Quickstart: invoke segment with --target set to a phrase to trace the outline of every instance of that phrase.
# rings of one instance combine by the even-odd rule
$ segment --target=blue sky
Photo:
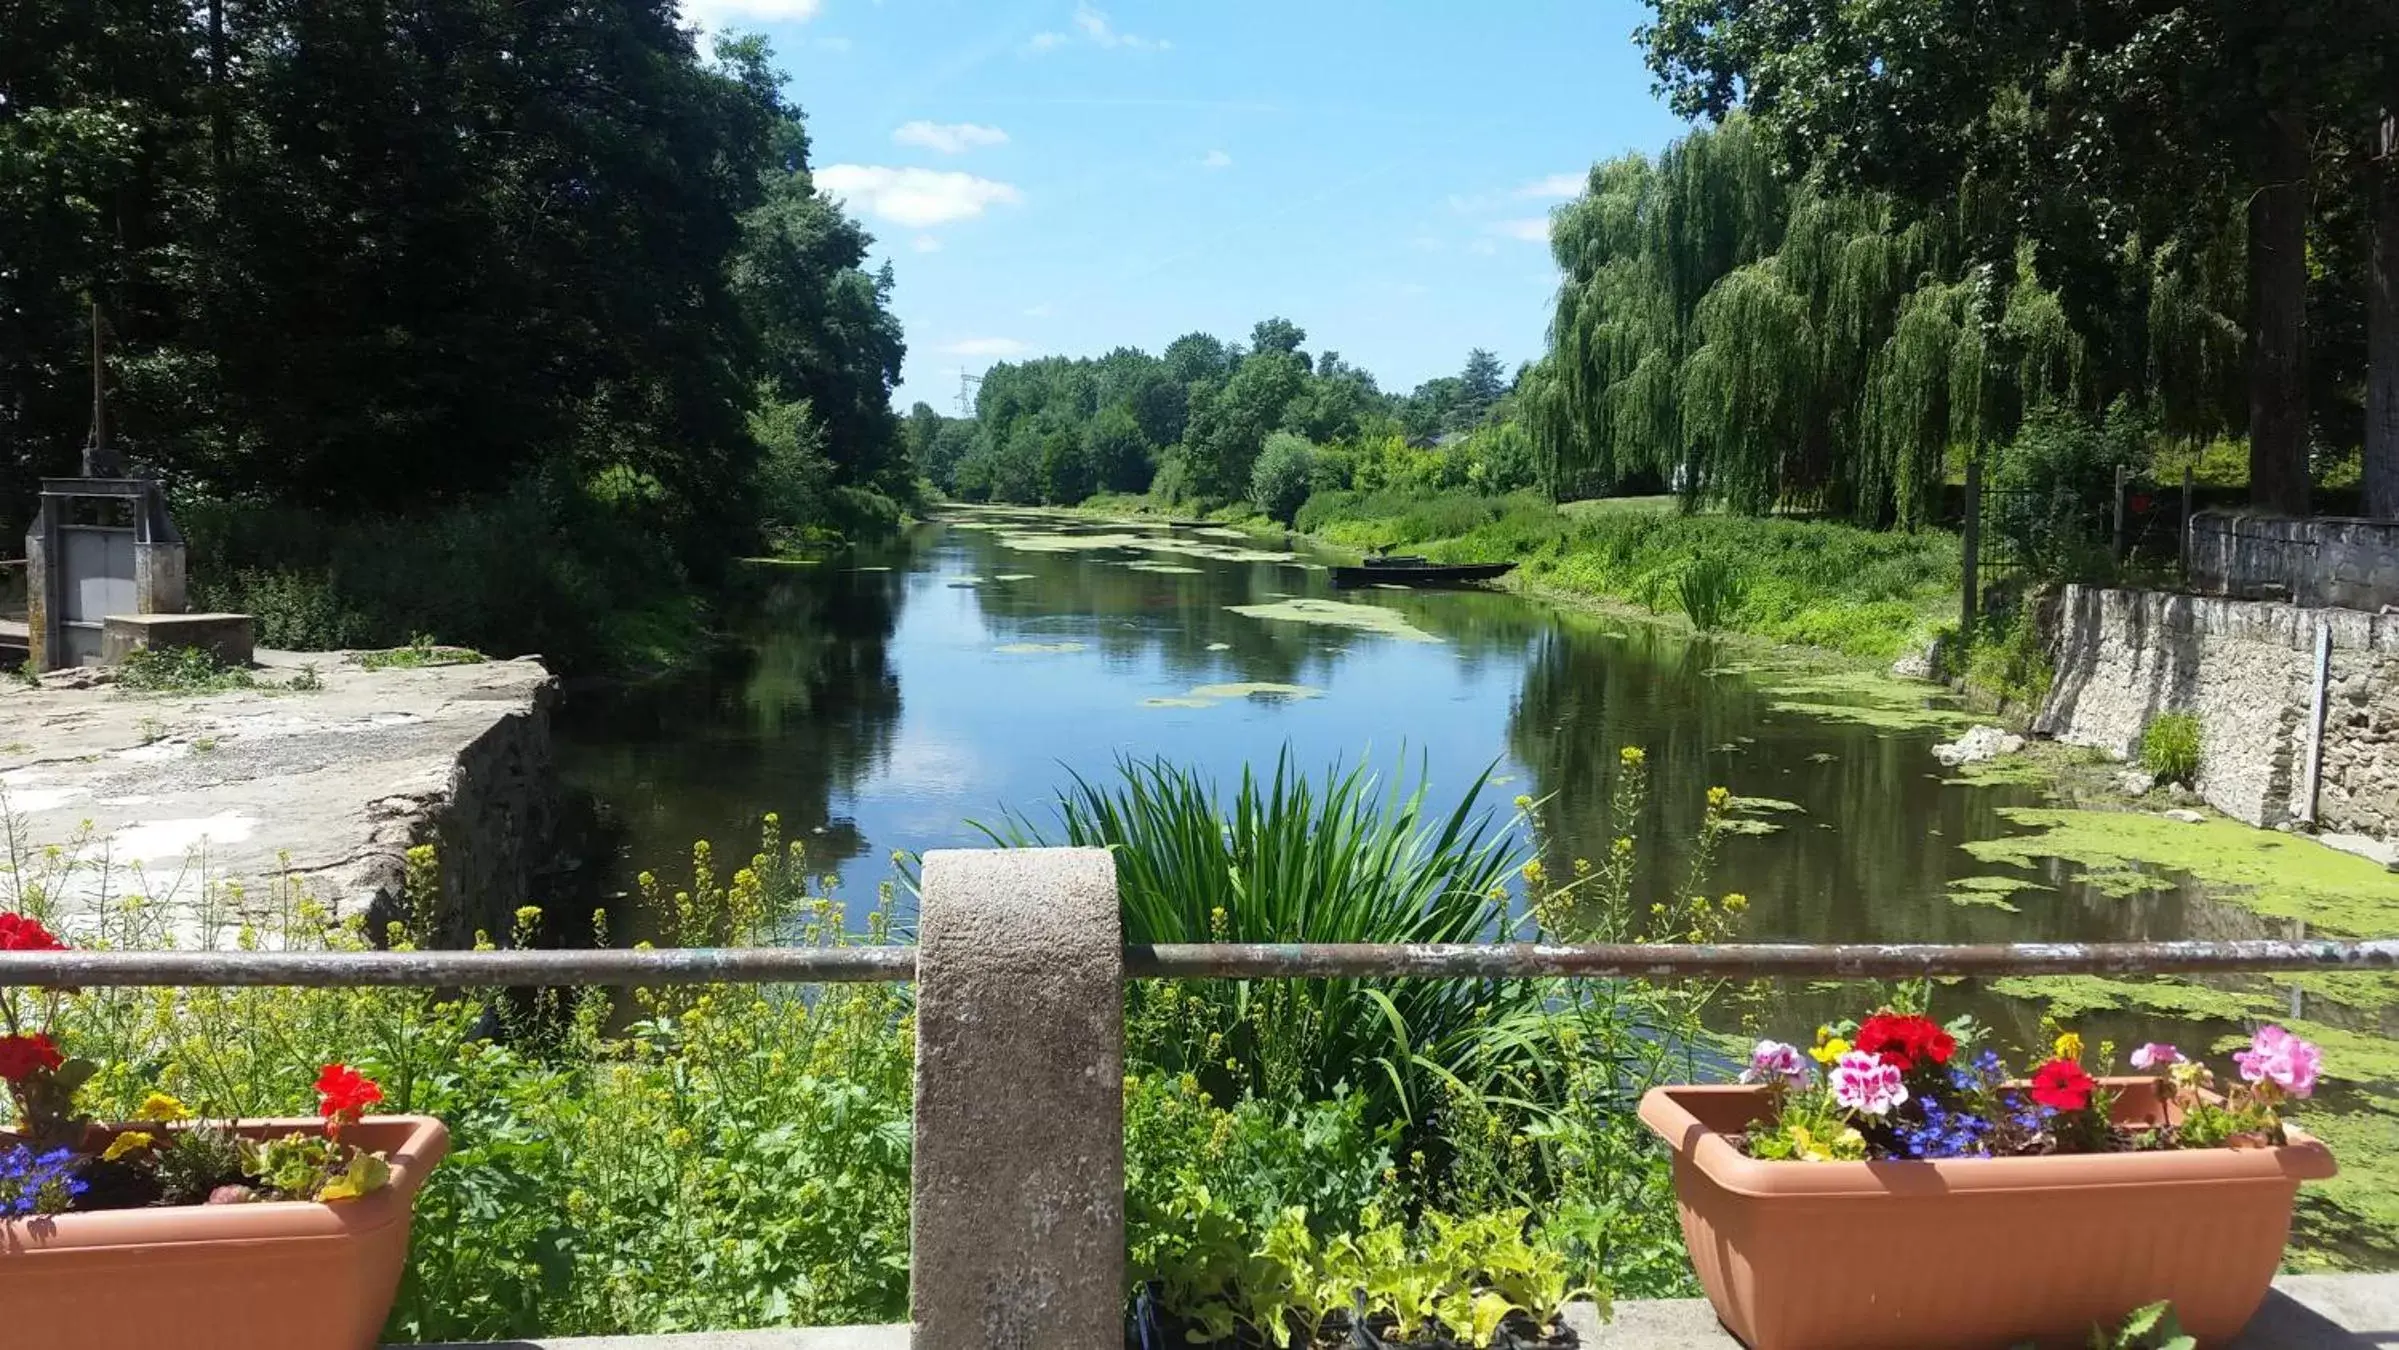
[[[1544,239],[1546,215],[1597,158],[1662,147],[1682,126],[1653,96],[1632,32],[1648,12],[1637,0],[1502,0],[1371,4],[1353,0],[1077,4],[1074,0],[684,0],[687,14],[706,25],[767,33],[810,124],[819,181],[864,220],[893,264],[909,348],[900,407],[922,398],[951,413],[960,374],[1015,356],[1161,347],[1193,328],[1242,339],[1255,319],[1280,313],[1308,330],[1310,351],[1336,349],[1398,391],[1458,368],[1470,346],[1491,347],[1510,366],[1538,355],[1556,277]]]

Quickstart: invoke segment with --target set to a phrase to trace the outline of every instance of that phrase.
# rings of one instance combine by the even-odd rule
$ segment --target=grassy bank
[[[1781,642],[1831,649],[1853,657],[1885,662],[1920,646],[1954,614],[1960,578],[1957,536],[1943,531],[1880,532],[1827,522],[1680,512],[1672,498],[1629,498],[1553,505],[1533,493],[1487,496],[1470,492],[1334,491],[1315,494],[1297,514],[1297,529],[1349,549],[1402,548],[1443,560],[1516,559],[1520,577],[1536,591],[1641,605],[1655,613],[1681,613],[1683,579],[1697,569],[1730,576],[1714,589],[1723,627]]]

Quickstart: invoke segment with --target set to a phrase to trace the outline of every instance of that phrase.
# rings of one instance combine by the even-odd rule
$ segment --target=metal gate
[[[65,583],[61,594],[60,638],[67,665],[98,664],[102,651],[104,617],[137,613],[135,529],[130,526],[67,524],[60,526]]]

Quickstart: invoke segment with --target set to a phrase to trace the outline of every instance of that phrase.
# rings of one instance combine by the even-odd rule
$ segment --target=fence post
[[[1120,1345],[1124,1336],[1123,941],[1112,855],[1101,849],[937,850],[925,855],[920,893],[910,1310],[914,1350],[1043,1350]]]
[[[1981,528],[1981,460],[1979,455],[1971,455],[1966,463],[1961,563],[1962,590],[1960,640],[1962,644],[1971,644],[1976,623],[1979,603],[1979,548]]]

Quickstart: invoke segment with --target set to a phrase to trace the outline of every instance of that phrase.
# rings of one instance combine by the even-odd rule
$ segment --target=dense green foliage
[[[2241,305],[2238,281],[2185,250],[2135,250],[2111,262],[2128,331],[2102,331],[2066,308],[2035,247],[2009,230],[1990,186],[1973,182],[1919,209],[1886,192],[1836,186],[1825,172],[1789,179],[1772,143],[1738,113],[1716,128],[1693,131],[1655,159],[1631,155],[1593,168],[1588,193],[1557,213],[1552,245],[1563,274],[1544,371],[1556,394],[1529,405],[1561,478],[1669,487],[1749,513],[1799,505],[1868,522],[1920,523],[1939,515],[1938,490],[1964,455],[1995,451],[2030,412],[2095,413],[2117,397],[2169,411],[2178,434],[2205,435],[2239,422],[2239,340],[2229,318]]]
[[[445,587],[427,583],[396,599],[345,556],[348,529],[506,543],[492,516],[545,543],[540,568],[638,574],[651,597],[680,593],[684,576],[769,530],[798,530],[841,515],[840,492],[904,499],[915,481],[887,401],[903,353],[887,276],[862,271],[869,237],[811,184],[805,131],[760,40],[720,40],[705,58],[670,0],[619,0],[574,7],[440,0],[401,12],[355,0],[33,3],[15,7],[0,46],[0,418],[0,493],[20,526],[34,478],[72,472],[91,424],[93,331],[104,341],[110,439],[134,470],[165,478],[185,511],[273,512],[317,526],[214,541],[193,557],[194,582],[225,600],[311,591],[310,604],[391,642],[432,609],[439,635],[501,647],[602,645],[548,636],[583,603],[625,604],[624,584],[580,581],[574,604],[519,606],[538,633],[498,639],[485,601],[538,555],[523,545],[455,610]],[[439,556],[421,547],[384,563],[402,573]]]
[[[1050,358],[994,365],[982,378],[974,419],[947,419],[920,403],[907,419],[910,449],[936,486],[969,500],[1064,505],[1099,492],[1145,494],[1166,505],[1254,502],[1267,514],[1286,521],[1313,487],[1350,485],[1349,464],[1397,449],[1504,432],[1515,440],[1508,487],[1531,484],[1531,448],[1512,420],[1511,386],[1491,352],[1471,351],[1460,376],[1432,379],[1404,398],[1383,393],[1372,375],[1329,351],[1312,355],[1301,349],[1305,330],[1279,317],[1255,324],[1247,348],[1197,332],[1177,339],[1159,356],[1124,347],[1096,359]],[[1302,451],[1329,451],[1298,468]],[[1266,458],[1279,437],[1284,450]]]
[[[1813,322],[1827,365],[1891,358],[1870,380],[1852,435],[1863,449],[1888,439],[1922,457],[1937,449],[1939,366],[1948,365],[1948,443],[1976,449],[2015,421],[2011,405],[2055,401],[2091,412],[2127,395],[2177,436],[2245,426],[2253,496],[2264,506],[2305,511],[2312,451],[2360,446],[2386,470],[2399,469],[2399,420],[2365,434],[2365,394],[2399,414],[2399,295],[2386,268],[2399,257],[2399,195],[2392,194],[2386,121],[2399,106],[2399,10],[2327,0],[2261,5],[2234,0],[2103,0],[2071,6],[1976,7],[1936,0],[1854,7],[1800,0],[1652,0],[1657,22],[1642,33],[1652,66],[1679,112],[1725,121],[1717,135],[1753,139],[1793,193],[1789,232],[1811,211],[1846,217],[1831,252],[1776,246],[1770,206],[1745,173],[1666,193],[1710,207],[1663,221],[1667,334],[1689,323],[1694,289],[1765,265],[1795,311],[1772,343]],[[1562,309],[1561,354],[1602,329]],[[1594,231],[1580,220],[1561,232],[1561,256],[1586,250]],[[1788,484],[1804,494],[1843,480],[1806,473]],[[2369,253],[2380,248],[2386,270],[2370,285]],[[1802,362],[1786,347],[1779,368],[1797,376]],[[1746,313],[1775,313],[1773,304],[1743,300]],[[1883,509],[1873,490],[1850,509]]]

